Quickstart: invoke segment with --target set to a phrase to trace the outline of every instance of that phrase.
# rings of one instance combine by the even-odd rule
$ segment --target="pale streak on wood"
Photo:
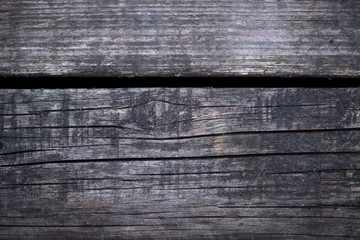
[[[243,0],[187,0],[183,1],[167,0],[136,1],[116,0],[103,2],[89,1],[73,1],[3,0],[0,9],[0,75],[13,76],[25,75],[112,76],[246,76],[335,76],[349,77],[360,76],[360,2],[356,0],[316,0],[282,0],[253,1]]]
[[[236,239],[358,239],[360,235],[360,132],[360,88],[332,89],[156,89],[78,89],[56,90],[0,90],[0,239]]]

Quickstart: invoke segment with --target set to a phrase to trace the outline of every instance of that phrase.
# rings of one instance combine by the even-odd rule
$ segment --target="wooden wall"
[[[244,76],[290,76],[357,77],[360,73],[360,0],[187,0],[57,0],[2,0],[0,6],[0,75],[13,76],[43,75],[72,76]]]
[[[192,88],[172,89],[155,88],[151,89],[110,89],[0,90],[0,239],[235,239],[360,239],[360,88],[326,89],[293,88],[279,89],[265,89],[257,88],[235,89]]]

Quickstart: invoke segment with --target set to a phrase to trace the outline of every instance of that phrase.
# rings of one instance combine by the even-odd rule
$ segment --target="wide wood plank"
[[[237,239],[358,239],[360,235],[360,148],[360,88],[322,89],[289,88],[285,89],[213,89],[209,88],[173,89],[152,88],[148,89],[102,89],[0,90],[0,239]]]
[[[360,70],[360,2],[356,0],[282,0],[253,1],[243,0],[186,0],[182,1],[168,0],[129,1],[121,0],[102,1],[78,0],[51,1],[43,0],[3,0],[0,7],[0,75],[11,76],[29,75],[92,76],[250,76],[331,76],[350,77],[359,76]]]

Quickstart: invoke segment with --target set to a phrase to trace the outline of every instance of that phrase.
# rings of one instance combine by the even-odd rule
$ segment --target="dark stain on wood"
[[[358,88],[329,89],[290,88],[286,89],[212,89],[208,88],[174,89],[138,89],[0,90],[0,239],[218,239],[358,239],[360,235],[360,189],[359,185],[360,175],[360,96]]]

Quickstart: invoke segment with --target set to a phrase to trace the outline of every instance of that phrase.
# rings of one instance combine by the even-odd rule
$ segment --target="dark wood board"
[[[0,90],[0,239],[233,239],[360,239],[360,88],[324,89],[295,88],[279,89],[263,89],[259,88],[231,89],[192,88],[186,89],[154,88],[150,89],[102,89]]]
[[[0,76],[46,76],[50,75],[63,76],[267,76],[358,77],[360,72],[360,1],[356,0],[198,0],[150,0],[146,1],[132,0],[111,0],[107,1],[77,0],[50,1],[46,0],[2,0],[0,7]]]

